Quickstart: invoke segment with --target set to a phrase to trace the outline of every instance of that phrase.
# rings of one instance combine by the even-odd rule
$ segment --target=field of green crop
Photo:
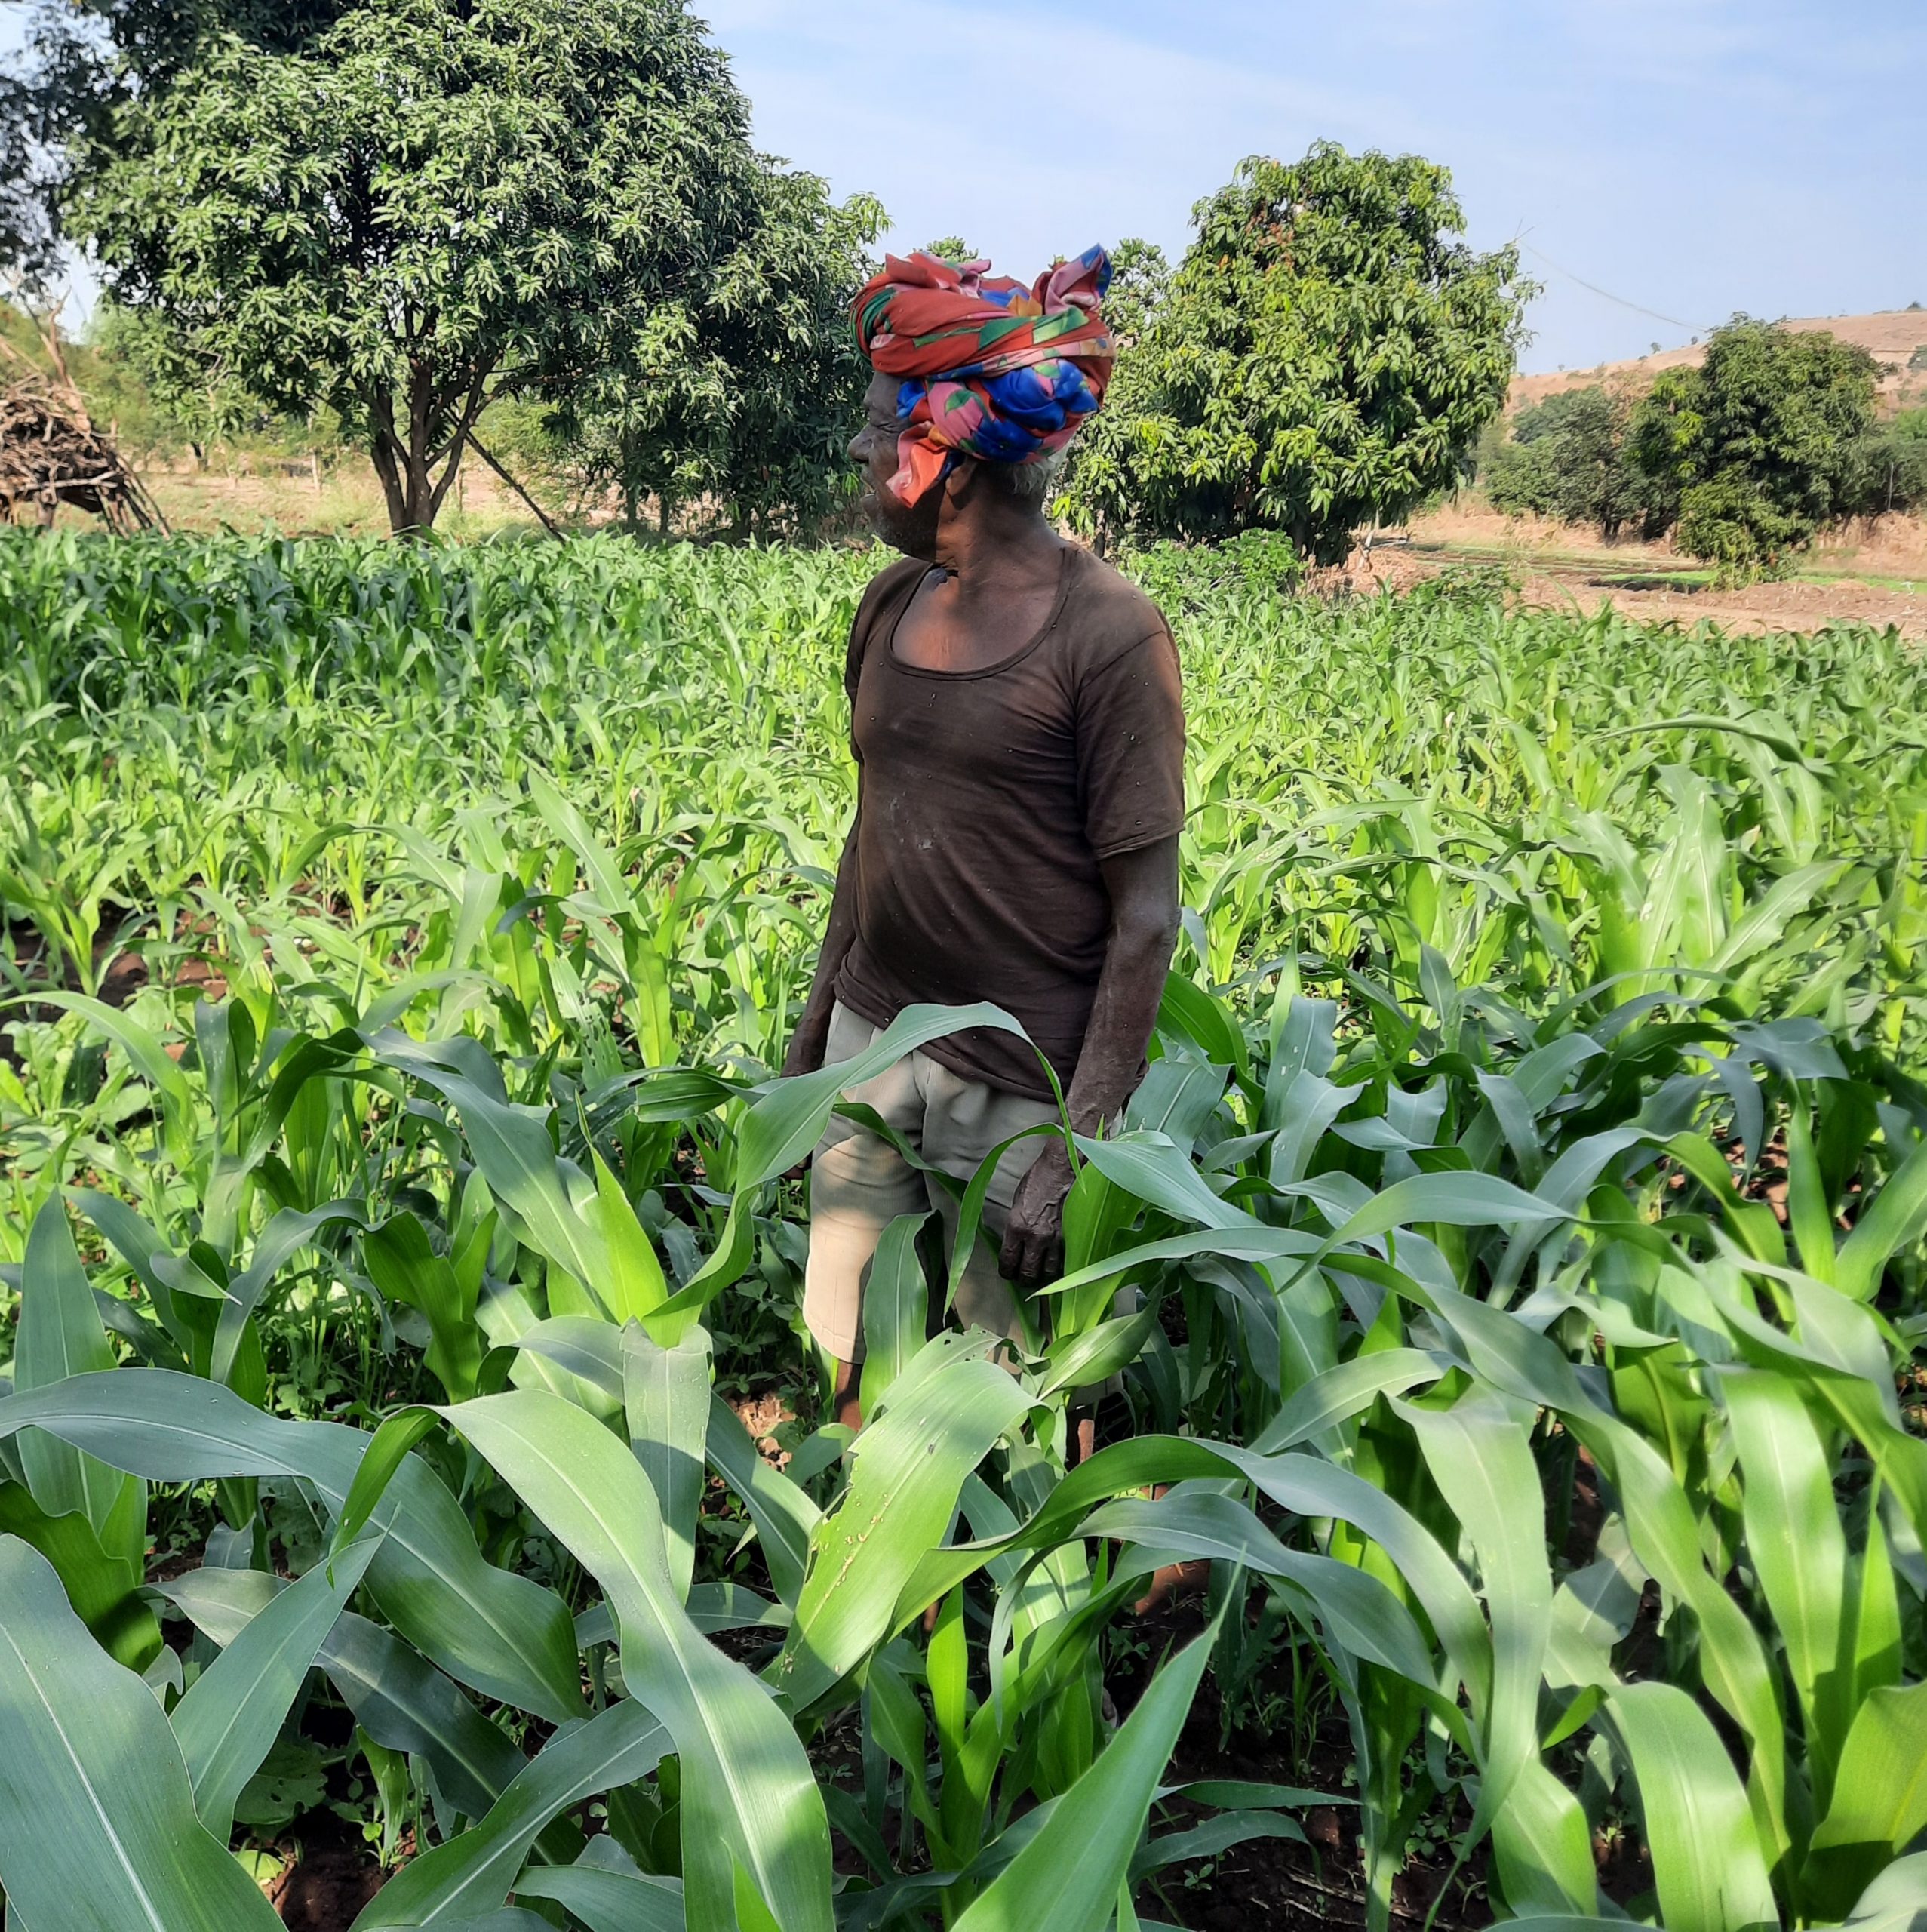
[[[826,1426],[798,1310],[807,1223],[801,1161],[862,1065],[779,1084],[853,798],[841,656],[873,552],[557,545],[454,548],[0,537],[0,1876],[14,1925],[217,1932],[278,1922],[257,1882],[316,1832],[347,1829],[386,1878],[355,1926],[748,1932],[1339,1924],[1905,1927],[1927,1921],[1927,743],[1918,654],[1891,635],[1744,640],[1515,611],[1476,580],[1346,605],[1280,600],[1253,555],[1154,554],[1137,566],[1179,632],[1191,731],[1183,932],[1147,1079],[1117,1138],[1080,1143],[1065,1278],[1037,1300],[1019,1373],[939,1322],[948,1266],[913,1222],[887,1235],[870,1283],[862,1434]],[[1117,1373],[1132,1413],[1074,1466],[1070,1392]],[[1207,1593],[1141,1617],[1146,1573],[1179,1557],[1209,1561]],[[960,1023],[914,1008],[886,1054]]]

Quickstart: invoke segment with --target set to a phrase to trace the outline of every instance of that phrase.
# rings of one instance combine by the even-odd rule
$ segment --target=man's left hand
[[[1063,1208],[1073,1181],[1068,1155],[1061,1140],[1046,1140],[1043,1149],[1019,1183],[1009,1215],[1000,1257],[1000,1269],[1005,1278],[1033,1288],[1057,1278],[1062,1273],[1064,1259]]]

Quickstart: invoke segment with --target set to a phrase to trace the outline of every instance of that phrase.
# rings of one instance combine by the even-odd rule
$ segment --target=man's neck
[[[967,603],[982,591],[995,591],[1015,577],[1055,569],[1063,542],[1035,506],[979,483],[960,502],[947,505],[937,529],[934,562],[952,580],[956,591]]]

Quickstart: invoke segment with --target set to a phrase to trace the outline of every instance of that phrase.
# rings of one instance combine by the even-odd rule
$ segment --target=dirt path
[[[1496,564],[1521,583],[1523,601],[1532,608],[1578,611],[1588,615],[1607,605],[1641,623],[1691,626],[1703,621],[1747,634],[1808,633],[1832,623],[1864,623],[1927,641],[1927,523],[1915,518],[1886,518],[1854,533],[1855,541],[1809,552],[1799,578],[1732,589],[1716,589],[1668,543],[1604,543],[1590,533],[1529,518],[1507,518],[1487,511],[1448,509],[1416,519],[1392,546],[1354,552],[1345,573],[1358,589],[1373,582],[1403,589],[1453,567]]]

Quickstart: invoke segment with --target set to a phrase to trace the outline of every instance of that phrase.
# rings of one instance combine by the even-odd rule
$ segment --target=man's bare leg
[[[860,1397],[861,1364],[836,1360],[833,1361],[830,1420],[856,1432],[862,1426]]]
[[[1152,1574],[1146,1595],[1132,1604],[1134,1614],[1146,1614],[1173,1597],[1197,1594],[1209,1586],[1209,1565],[1204,1559],[1194,1560],[1160,1567]],[[1075,1417],[1073,1437],[1075,1446],[1073,1467],[1087,1460],[1096,1450],[1096,1418],[1094,1412],[1086,1412]],[[1152,1488],[1153,1500],[1166,1494],[1166,1485],[1159,1484]]]

